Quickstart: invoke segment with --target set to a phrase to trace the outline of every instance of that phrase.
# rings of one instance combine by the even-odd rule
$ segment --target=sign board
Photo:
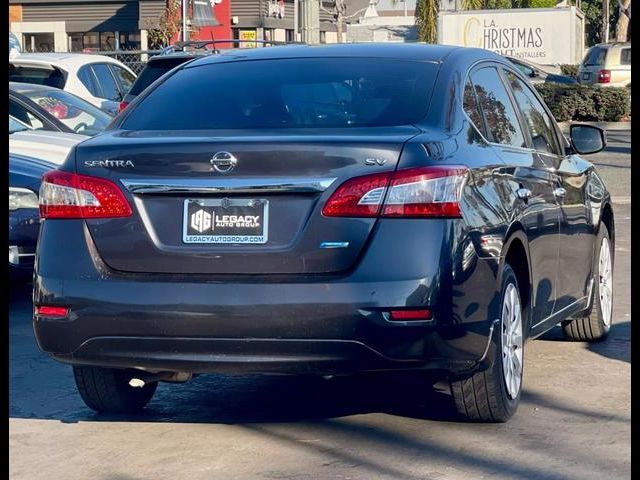
[[[255,41],[257,38],[257,34],[256,30],[239,30],[239,40],[245,41],[239,44],[239,48],[256,48],[256,43],[250,41]]]
[[[482,48],[504,55],[520,58],[541,64],[578,64],[582,59],[584,48],[584,14],[574,7],[561,8],[492,10],[484,10],[457,12],[440,12],[438,19],[438,43],[443,44]]]

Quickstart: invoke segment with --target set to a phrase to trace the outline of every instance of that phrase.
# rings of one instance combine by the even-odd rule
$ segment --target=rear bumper
[[[10,277],[20,280],[30,278],[33,273],[33,268],[35,256],[35,251],[40,223],[39,213],[37,209],[19,209],[9,213],[9,269]]]
[[[450,257],[428,256],[420,265],[413,256],[406,265],[402,259],[380,257],[370,246],[356,270],[342,276],[306,279],[211,278],[203,276],[121,274],[109,270],[101,261],[82,222],[45,222],[41,233],[34,295],[35,305],[56,305],[70,307],[70,315],[65,319],[34,317],[34,330],[40,348],[65,363],[165,371],[252,373],[311,373],[330,374],[380,370],[430,369],[460,372],[483,368],[487,350],[492,346],[492,315],[489,309],[493,299],[497,266],[494,260],[476,258],[463,274],[452,275],[457,267],[449,265]],[[427,306],[433,310],[433,320],[414,323],[390,321],[386,312],[391,308]],[[66,248],[57,255],[41,255],[41,248],[54,248],[52,242],[64,234]],[[441,236],[445,228],[430,228],[424,235]],[[401,223],[396,221],[393,228],[396,233]]]

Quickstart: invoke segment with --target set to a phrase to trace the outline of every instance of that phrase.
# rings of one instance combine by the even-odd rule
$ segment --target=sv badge
[[[381,166],[385,164],[386,163],[386,159],[382,158],[378,158],[368,157],[370,158],[365,158],[365,165],[370,166],[374,166],[376,165]]]

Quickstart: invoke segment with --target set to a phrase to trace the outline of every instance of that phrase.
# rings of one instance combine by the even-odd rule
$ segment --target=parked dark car
[[[505,421],[515,413],[521,394],[525,342],[562,323],[569,338],[592,341],[605,337],[610,329],[614,220],[610,197],[594,166],[580,156],[604,148],[604,132],[592,126],[572,125],[570,146],[542,100],[518,69],[502,57],[484,50],[417,44],[344,44],[327,46],[290,46],[208,56],[180,66],[149,88],[112,122],[107,132],[78,144],[61,169],[45,174],[40,199],[42,222],[36,269],[34,327],[39,346],[58,360],[72,364],[79,392],[88,406],[100,412],[134,411],[146,405],[160,381],[183,381],[204,372],[313,374],[325,375],[387,370],[446,373],[459,414],[477,421]]]
[[[135,98],[160,77],[174,68],[180,65],[196,58],[213,54],[218,54],[222,51],[215,45],[236,46],[244,42],[241,40],[212,40],[181,42],[175,45],[171,45],[163,49],[160,54],[149,58],[145,66],[128,92],[119,106],[119,111],[124,110]],[[259,43],[265,46],[278,45],[278,42],[260,41],[250,41],[250,43]]]
[[[68,92],[56,88],[35,84],[9,82],[9,114],[36,130],[42,130],[57,131],[92,136],[102,132],[112,119],[110,115],[82,99]]]
[[[55,168],[54,164],[33,158],[9,153],[9,270],[10,278],[14,280],[21,280],[30,279],[33,273],[36,243],[40,225],[38,197],[41,176],[46,172]]]
[[[541,83],[558,83],[571,85],[578,83],[577,79],[570,76],[551,72],[545,69],[545,67],[517,58],[511,57],[506,57],[510,61],[527,77],[532,84]]]

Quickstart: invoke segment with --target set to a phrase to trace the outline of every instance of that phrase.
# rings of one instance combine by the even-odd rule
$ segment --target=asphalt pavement
[[[447,389],[441,384],[431,388],[417,377],[371,376],[328,380],[292,377],[226,376],[200,376],[187,385],[161,384],[147,411],[138,417],[98,416],[84,406],[75,390],[70,368],[55,362],[39,352],[32,333],[30,291],[25,288],[15,288],[10,291],[9,345],[9,464],[11,480],[63,479],[67,480],[214,479],[435,479],[630,479],[630,368],[630,252],[630,194],[631,140],[628,132],[610,132],[608,151],[592,156],[613,196],[617,235],[614,278],[614,322],[610,336],[605,342],[592,344],[565,341],[559,328],[526,345],[523,401],[516,415],[508,424],[490,425],[456,422]]]

